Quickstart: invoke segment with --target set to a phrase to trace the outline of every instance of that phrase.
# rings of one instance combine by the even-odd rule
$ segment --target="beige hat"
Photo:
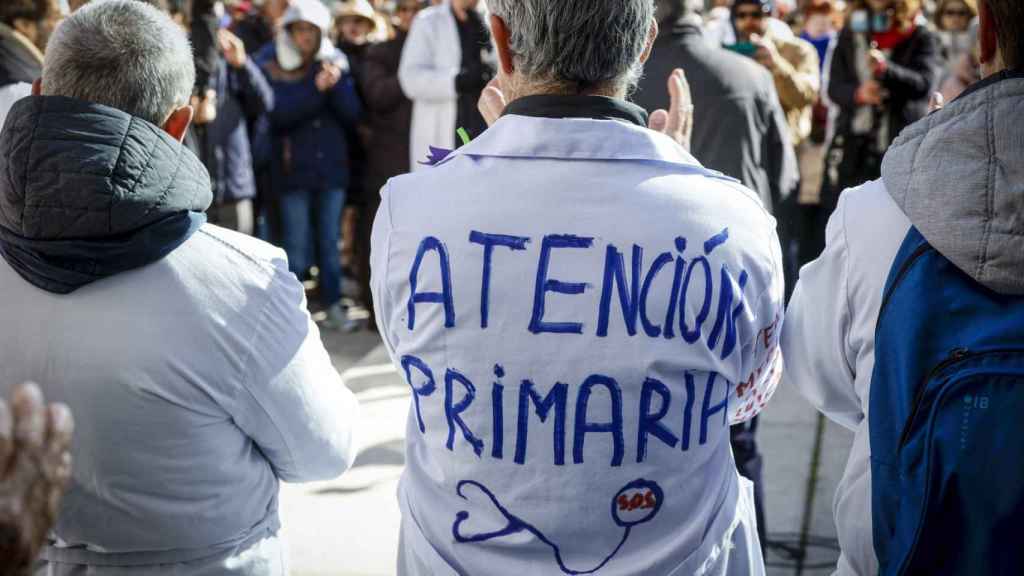
[[[374,29],[377,27],[376,12],[367,0],[345,0],[335,5],[333,11],[334,18],[353,17],[359,17],[369,21]]]

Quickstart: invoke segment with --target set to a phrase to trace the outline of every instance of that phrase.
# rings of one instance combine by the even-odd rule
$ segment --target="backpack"
[[[1024,518],[1024,298],[997,294],[978,283],[935,250],[913,227],[898,253],[886,285],[876,331],[876,361],[870,389],[869,419],[872,483],[873,540],[882,575],[926,574],[989,575],[1024,573],[1024,547],[1017,533]]]

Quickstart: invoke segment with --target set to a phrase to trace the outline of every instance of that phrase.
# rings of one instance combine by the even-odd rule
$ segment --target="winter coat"
[[[786,115],[787,119],[791,144],[796,147],[810,135],[812,126],[812,109],[818,99],[821,82],[818,54],[814,46],[801,38],[769,36],[768,40],[774,43],[781,58],[775,70],[771,71],[780,103]]]
[[[249,124],[273,109],[274,94],[269,84],[255,63],[249,58],[241,69],[232,68],[222,58],[211,81],[216,92],[218,105],[216,119],[206,127],[208,156],[205,160],[213,181],[216,202],[231,202],[254,198],[256,194],[249,130]]]
[[[1003,294],[1024,295],[1024,193],[1024,142],[1017,131],[1019,111],[1024,104],[1024,72],[1002,73],[976,84],[952,103],[905,129],[883,158],[882,178],[843,193],[828,225],[826,251],[802,271],[788,310],[782,341],[787,365],[783,380],[796,387],[827,417],[855,432],[854,445],[836,495],[834,510],[840,548],[839,576],[877,574],[878,566],[873,547],[868,405],[875,358],[875,331],[884,288],[893,262],[911,225],[915,226],[938,251],[985,287]]]
[[[883,153],[890,142],[895,139],[904,128],[925,116],[927,112],[929,99],[936,83],[937,75],[943,64],[939,42],[935,35],[924,26],[917,26],[909,38],[893,48],[887,69],[878,82],[890,93],[884,105],[890,111],[887,126],[875,125],[872,133],[885,129],[888,137],[877,152]],[[840,33],[832,58],[828,87],[829,99],[841,109],[837,124],[837,134],[849,135],[853,133],[853,116],[859,107],[854,100],[855,93],[863,81],[858,71],[866,54],[859,53],[856,33],[849,26]]]
[[[695,110],[691,152],[707,167],[735,178],[758,193],[768,210],[776,209],[794,189],[798,180],[796,156],[789,139],[787,119],[778,99],[772,79],[765,69],[750,59],[707,44],[698,25],[684,19],[675,24],[663,26],[645,68],[645,72],[633,100],[649,112],[668,108],[670,104],[666,81],[674,68],[684,68],[691,90]]]
[[[113,108],[60,97],[32,97],[16,104],[0,142],[0,322],[0,395],[17,382],[38,381],[49,400],[66,403],[74,414],[73,476],[39,569],[49,574],[109,574],[225,576],[285,576],[285,553],[279,534],[277,502],[280,481],[307,481],[337,477],[353,460],[352,429],[358,406],[334,369],[305,307],[304,288],[288,270],[283,252],[262,242],[210,225],[192,227],[173,237],[163,223],[190,222],[211,203],[210,183],[200,161],[160,128]],[[89,280],[66,294],[59,280]]]
[[[345,189],[351,184],[350,147],[357,137],[356,128],[362,114],[362,109],[349,63],[343,54],[332,45],[327,37],[331,18],[325,7],[316,0],[300,0],[293,3],[283,17],[273,53],[275,58],[264,62],[263,70],[274,91],[275,105],[269,116],[273,143],[271,171],[274,189],[279,193],[301,190]],[[299,21],[311,23],[321,28],[321,47],[312,64],[302,67],[301,58],[284,30],[290,23]],[[319,92],[314,80],[327,61],[343,69],[342,78],[328,92]]]
[[[349,141],[355,137],[355,130],[362,110],[351,74],[346,72],[335,86],[326,93],[319,92],[315,84],[315,76],[322,68],[322,63],[314,63],[305,73],[295,77],[284,72],[272,61],[266,69],[275,97],[275,106],[269,116],[273,132],[272,175],[274,188],[279,194],[297,190],[316,190],[346,188],[350,182]]]
[[[371,133],[368,151],[369,163],[367,174],[367,194],[376,194],[389,178],[409,172],[409,143],[413,105],[403,91],[397,75],[406,34],[399,32],[393,40],[370,47],[366,54],[363,88]]]

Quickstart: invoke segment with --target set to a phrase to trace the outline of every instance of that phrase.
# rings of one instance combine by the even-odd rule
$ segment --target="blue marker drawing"
[[[472,535],[463,535],[460,531],[461,524],[469,518],[469,511],[458,511],[451,532],[458,543],[476,543],[503,537],[525,531],[531,533],[553,550],[557,564],[563,573],[571,575],[593,574],[600,570],[617,555],[628,539],[633,527],[650,521],[656,516],[663,503],[663,491],[656,482],[643,479],[638,479],[629,483],[616,493],[611,502],[611,515],[615,524],[624,529],[622,538],[613,551],[609,554],[594,568],[587,570],[575,570],[566,566],[559,546],[546,537],[539,529],[507,510],[490,490],[481,483],[471,480],[463,480],[457,486],[456,492],[463,500],[468,500],[463,491],[466,486],[474,486],[484,493],[507,522],[506,526],[500,530]],[[642,511],[629,518],[623,518],[625,512]]]

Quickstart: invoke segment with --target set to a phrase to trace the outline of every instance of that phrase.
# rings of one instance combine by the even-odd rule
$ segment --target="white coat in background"
[[[782,341],[786,361],[785,384],[795,386],[822,413],[855,433],[855,440],[835,496],[834,511],[841,554],[836,574],[840,576],[872,576],[879,572],[873,542],[869,423],[870,386],[875,364],[875,335],[884,289],[896,256],[912,223],[937,250],[981,284],[1000,293],[1024,294],[1024,237],[1019,224],[1024,202],[1020,187],[1024,170],[1024,143],[1015,127],[1024,98],[1024,74],[993,76],[942,109],[906,128],[885,155],[881,179],[844,192],[827,226],[826,248],[818,259],[803,268],[789,306]]]
[[[0,130],[2,130],[3,125],[10,110],[14,103],[23,98],[31,95],[32,85],[27,83],[16,83],[0,87]]]
[[[414,21],[403,49],[398,75],[403,92],[413,103],[412,121],[410,137],[410,165],[413,172],[423,167],[420,162],[426,161],[431,146],[450,150],[456,147],[455,137],[458,95],[455,87],[455,79],[461,69],[462,53],[456,20],[450,2],[446,0],[442,4],[425,9],[419,13]],[[483,21],[488,22],[485,2],[480,2],[477,9],[485,16]]]
[[[383,191],[372,239],[372,286],[380,331],[393,360],[414,392],[407,425],[407,465],[398,492],[403,515],[398,573],[403,576],[574,574],[671,576],[764,574],[750,484],[738,476],[729,445],[729,424],[753,417],[773,393],[783,365],[777,344],[782,322],[783,283],[775,222],[752,191],[702,166],[666,136],[619,120],[553,119],[509,115],[435,167],[391,180]]]

